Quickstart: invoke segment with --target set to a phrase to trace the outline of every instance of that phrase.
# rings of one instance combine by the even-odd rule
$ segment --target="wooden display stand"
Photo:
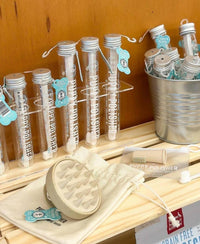
[[[163,210],[150,202],[140,197],[135,193],[133,193],[116,209],[114,213],[87,238],[83,243],[97,243],[115,236],[124,232],[129,236],[129,242],[122,241],[126,243],[134,243],[134,237],[133,232],[126,232],[140,225],[165,214],[164,210]],[[154,133],[154,122],[150,122],[141,125],[123,130],[121,132],[118,140],[114,142],[110,142],[106,141],[104,136],[101,137],[99,145],[91,150],[96,152],[104,158],[110,163],[120,163],[122,153],[124,146],[133,146],[157,148],[177,148],[182,146],[161,142]],[[171,210],[177,209],[193,203],[196,201],[200,200],[200,179],[195,180],[185,185],[180,184],[175,179],[164,177],[166,178],[159,178],[148,181],[147,184],[153,188],[165,201]],[[6,174],[0,178],[0,185],[1,199],[6,197],[14,192],[14,190],[25,185],[46,173],[48,169],[55,161],[55,160],[45,161],[40,161],[40,155],[37,155],[37,159],[34,165],[27,169],[20,168],[16,168],[18,162],[13,162],[11,170]],[[42,244],[48,243],[35,237],[14,226],[3,219],[0,219],[0,230],[2,238],[0,240],[0,244],[25,244],[29,243],[34,244]],[[200,163],[197,162],[200,160],[200,153],[190,153],[190,164],[195,164],[189,167],[190,173],[193,174],[200,171]],[[144,194],[154,199],[155,197],[141,185],[137,192]],[[61,158],[65,157],[64,149],[60,148],[56,160],[59,160]],[[115,241],[109,240],[104,243],[118,243],[117,238],[124,238],[122,234],[118,237],[115,237]],[[79,143],[85,146],[84,142]]]

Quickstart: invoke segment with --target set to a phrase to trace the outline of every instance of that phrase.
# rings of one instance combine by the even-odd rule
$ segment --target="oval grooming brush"
[[[91,171],[83,164],[71,158],[67,158],[58,162],[50,168],[47,174],[46,181],[46,186],[47,198],[54,204],[56,208],[60,211],[67,217],[74,219],[82,219],[92,214],[97,211],[100,205],[101,201],[101,193],[98,184]]]

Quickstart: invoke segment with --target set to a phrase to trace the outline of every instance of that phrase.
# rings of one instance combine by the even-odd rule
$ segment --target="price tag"
[[[163,35],[158,35],[155,40],[156,44],[157,44],[157,48],[160,49],[160,48],[167,49],[168,47],[169,42],[170,44],[170,37],[167,35],[161,36]]]
[[[121,49],[123,48],[117,48],[116,51],[118,55],[119,59],[118,57],[118,66],[117,64],[118,69],[120,72],[124,72],[126,74],[130,74],[130,70],[128,66],[128,60],[130,57],[130,55],[128,51],[126,50]]]
[[[52,85],[53,89],[54,88],[56,92],[56,97],[55,106],[59,108],[65,106],[69,103],[69,99],[67,95],[67,90],[68,80],[65,76],[65,78],[54,80],[53,84]]]
[[[1,92],[0,99],[0,123],[5,126],[9,125],[11,122],[16,120],[17,118],[17,113],[9,107],[7,103],[5,101],[5,97]]]
[[[25,220],[29,222],[35,222],[39,220],[48,220],[46,219],[53,220],[57,220],[61,219],[61,215],[59,211],[55,208],[51,208],[47,210],[29,210],[24,213],[25,217]]]

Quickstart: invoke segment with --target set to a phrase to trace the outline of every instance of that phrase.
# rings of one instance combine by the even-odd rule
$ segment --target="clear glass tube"
[[[68,105],[63,107],[62,110],[63,117],[62,120],[63,126],[62,124],[63,136],[63,143],[65,146],[65,148],[68,153],[72,153],[77,147],[79,142],[79,134],[78,115],[77,94],[76,70],[75,59],[75,54],[73,51],[73,53],[66,55],[62,56],[58,56],[59,58],[59,63],[60,77],[68,77],[67,96],[69,97],[69,101]]]
[[[108,48],[107,51],[107,58],[109,62],[112,72],[108,71],[110,70],[108,68],[106,89],[107,93],[106,100],[106,131],[108,139],[112,141],[112,140],[116,140],[118,131],[120,130],[120,99],[118,91],[119,89],[119,72],[117,67],[118,61],[118,55],[115,48]]]
[[[5,78],[5,82],[6,88],[11,96],[13,97],[13,100],[10,100],[9,106],[10,105],[15,108],[15,109],[17,113],[17,119],[14,123],[15,123],[15,132],[13,135],[14,140],[16,140],[16,144],[15,157],[17,159],[21,159],[22,164],[24,167],[28,167],[33,157],[33,152],[32,139],[30,123],[29,111],[29,107],[27,101],[26,91],[25,88],[26,84],[24,75],[19,73],[17,74],[11,74],[6,76]]]
[[[190,33],[186,34],[182,36],[183,38],[183,45],[185,56],[193,56],[198,54],[198,49],[197,42],[195,34],[188,34]]]
[[[5,143],[6,143],[5,141],[5,137],[4,130],[2,125],[0,125],[0,175],[1,175],[5,172],[6,166],[6,164],[8,161],[7,153]]]
[[[37,99],[35,102],[37,109],[37,110],[41,110],[43,111],[39,112],[37,116],[40,129],[40,136],[41,146],[40,144],[41,149],[40,149],[43,153],[43,159],[47,160],[48,159],[53,157],[53,154],[57,152],[57,148],[56,125],[55,118],[54,99],[54,95],[51,83],[52,82],[51,73],[49,69],[37,69],[33,71],[33,80],[35,88],[35,97],[36,95]]]
[[[86,142],[91,145],[96,145],[98,140],[100,136],[100,111],[99,90],[99,81],[98,54],[98,49],[87,52],[83,51],[83,57],[84,69],[83,67],[84,74],[84,78],[86,86],[87,96],[86,107],[87,105],[87,127]]]

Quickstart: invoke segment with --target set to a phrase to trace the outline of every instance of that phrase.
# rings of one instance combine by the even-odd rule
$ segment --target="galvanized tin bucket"
[[[159,78],[154,76],[147,73],[149,82],[154,111],[155,127],[156,133],[160,139],[171,143],[180,144],[192,144],[200,142],[200,80],[168,80],[163,78]]]

